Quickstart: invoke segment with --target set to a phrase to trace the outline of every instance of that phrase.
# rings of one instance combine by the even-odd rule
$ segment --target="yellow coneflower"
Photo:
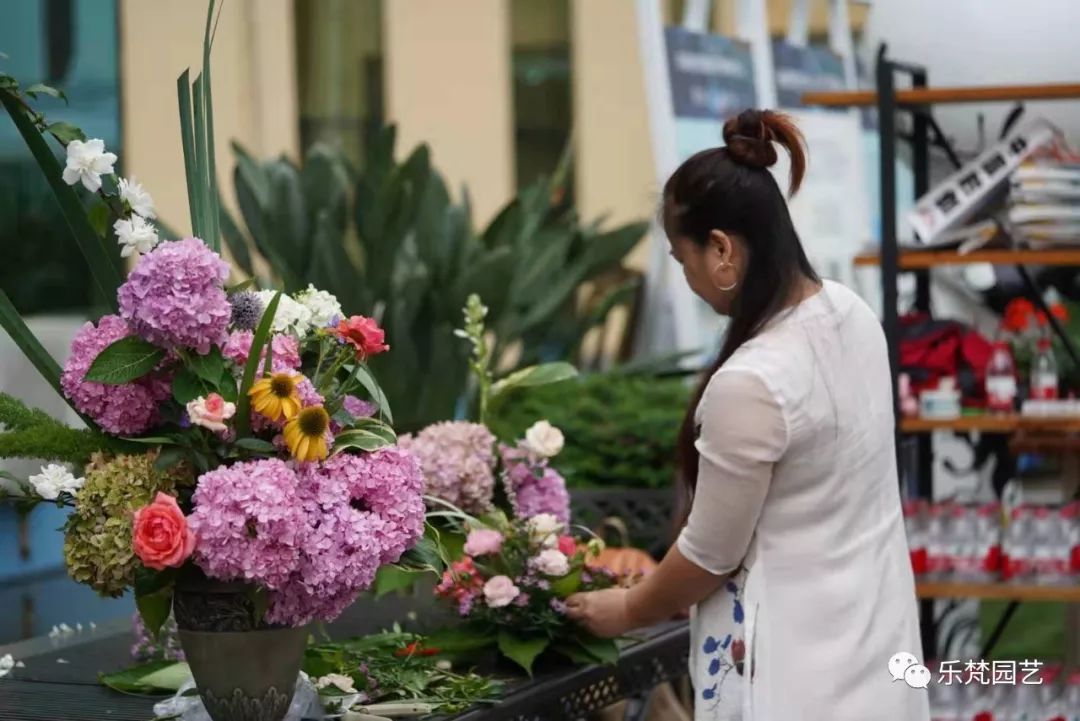
[[[329,427],[330,418],[323,406],[311,406],[300,410],[297,414],[286,423],[283,434],[285,442],[292,456],[297,460],[303,462],[322,460],[328,456],[326,433]]]
[[[291,419],[298,413],[301,407],[301,402],[298,389],[298,382],[302,376],[286,373],[276,373],[268,377],[258,380],[249,391],[253,410],[271,421],[276,422],[282,419]]]

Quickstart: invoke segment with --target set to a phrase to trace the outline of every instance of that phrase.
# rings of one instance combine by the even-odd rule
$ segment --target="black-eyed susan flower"
[[[301,410],[301,401],[298,389],[298,384],[302,376],[290,373],[275,373],[268,377],[263,378],[255,382],[249,392],[253,410],[273,422],[292,419]]]
[[[292,457],[301,462],[323,460],[328,456],[327,437],[330,421],[329,415],[322,406],[311,406],[302,409],[285,424],[283,437]]]

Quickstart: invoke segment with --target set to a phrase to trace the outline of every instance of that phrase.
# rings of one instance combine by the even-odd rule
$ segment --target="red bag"
[[[984,383],[986,366],[990,358],[992,346],[988,340],[965,324],[956,321],[932,319],[929,315],[912,313],[900,318],[900,371],[909,375],[913,393],[918,394],[923,390],[936,388],[942,377],[955,377],[964,402],[978,404],[985,398]]]

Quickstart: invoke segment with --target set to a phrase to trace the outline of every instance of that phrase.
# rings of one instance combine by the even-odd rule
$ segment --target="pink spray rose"
[[[513,603],[520,593],[520,589],[514,585],[513,581],[508,577],[504,575],[500,575],[492,578],[485,583],[483,590],[484,596],[488,606],[492,608],[503,608]]]
[[[196,539],[174,497],[159,491],[152,503],[136,511],[133,524],[133,550],[146,567],[159,571],[169,567],[180,567],[194,550]]]
[[[563,554],[569,557],[574,556],[577,551],[577,541],[571,536],[563,535],[559,537],[557,547]]]
[[[472,531],[468,534],[464,548],[465,553],[471,556],[481,556],[498,553],[502,547],[503,537],[500,532],[489,529],[477,529]]]
[[[207,396],[194,399],[186,404],[187,413],[192,424],[204,427],[212,431],[220,433],[226,431],[227,427],[224,421],[230,419],[236,413],[236,405],[230,402],[226,402],[222,396],[216,393],[212,393]]]

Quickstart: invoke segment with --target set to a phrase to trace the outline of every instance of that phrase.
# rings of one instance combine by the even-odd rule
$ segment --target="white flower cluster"
[[[37,495],[46,500],[56,500],[63,492],[74,496],[84,483],[85,478],[76,478],[65,466],[57,464],[49,464],[41,468],[40,473],[31,476],[27,479]]]
[[[120,199],[130,214],[117,220],[113,226],[121,251],[121,256],[126,258],[136,253],[147,253],[159,243],[159,237],[154,226],[150,221],[156,217],[153,200],[146,190],[133,176],[129,179],[119,178],[118,185]],[[98,192],[102,186],[101,175],[113,175],[117,156],[105,150],[104,141],[100,139],[91,139],[86,141],[72,140],[67,146],[66,166],[63,172],[63,180],[70,185],[82,184],[90,192]]]
[[[292,297],[283,293],[276,310],[271,328],[275,333],[288,333],[300,339],[313,329],[324,328],[343,317],[343,311],[337,298],[332,294],[309,285],[309,287]],[[263,290],[255,293],[265,309],[277,293],[273,290]]]

